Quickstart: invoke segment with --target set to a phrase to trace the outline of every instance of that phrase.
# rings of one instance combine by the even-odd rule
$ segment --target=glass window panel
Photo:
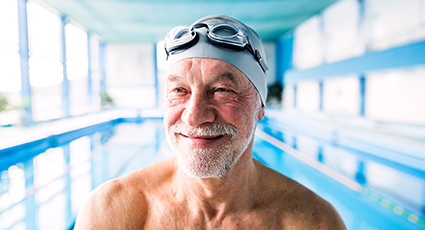
[[[17,0],[9,0],[5,1],[0,1],[0,31],[2,35],[0,38],[0,48],[5,49],[12,51],[18,52],[19,50],[18,17]]]
[[[30,83],[32,87],[32,99],[33,119],[36,121],[54,119],[63,116],[62,107],[62,102],[61,98],[62,92],[63,70],[61,62],[61,53],[60,18],[56,15],[52,13],[33,2],[28,2],[27,6],[28,16],[29,46],[30,55],[29,64]]]
[[[401,1],[391,0],[370,0],[366,2],[366,17],[369,29],[368,32],[370,37],[369,48],[373,50],[381,50],[425,39],[425,27],[423,24],[423,7],[424,3],[423,0],[405,0]]]
[[[86,113],[88,110],[88,87],[87,89],[88,83],[87,77],[88,75],[88,58],[87,35],[85,31],[74,25],[69,22],[65,27],[66,38],[67,76],[69,80],[69,89],[70,111],[70,115],[77,115]]]
[[[295,29],[294,36],[293,61],[294,68],[301,69],[306,69],[310,68],[315,67],[323,63],[323,52],[321,24],[321,20],[319,16],[314,16],[303,23]]]
[[[21,88],[20,67],[20,58],[19,53],[15,51],[1,50],[3,48],[0,48],[0,92],[19,92]]]
[[[326,79],[323,84],[323,107],[325,112],[331,113],[337,115],[358,115],[359,111],[360,101],[360,89],[359,78],[356,76],[349,77],[337,78]]]
[[[410,69],[384,71],[368,74],[366,85],[366,105],[365,112],[367,117],[378,120],[390,122],[400,122],[414,124],[425,124],[425,67],[417,67]]]
[[[294,105],[294,85],[290,84],[286,84],[283,93],[283,101],[282,101],[284,106],[287,107],[293,107]]]
[[[100,110],[100,83],[101,79],[100,60],[100,44],[99,40],[96,35],[95,37],[93,34],[90,38],[91,60],[91,67],[92,89],[92,98],[93,102],[91,110],[94,111]]]
[[[17,0],[9,0],[7,1],[0,1],[0,77],[0,97],[7,102],[6,111],[0,111],[0,125],[6,125],[20,122],[20,113],[14,108],[22,104],[20,89],[21,89],[21,77],[19,49],[18,16]]]
[[[134,109],[147,108],[151,108],[155,106],[156,91],[154,73],[154,60],[153,58],[154,46],[147,44],[130,44],[114,44],[106,46],[106,70],[108,74],[107,81],[107,93],[113,98],[115,107]],[[150,98],[153,100],[135,100],[135,98]]]
[[[304,111],[318,111],[319,109],[319,104],[320,94],[319,83],[314,81],[304,81],[297,84],[297,108]]]
[[[361,55],[365,50],[364,42],[362,42],[359,26],[360,22],[359,15],[359,5],[357,0],[344,0],[337,3],[326,9],[323,15],[324,25],[325,61],[331,63],[352,57]]]
[[[39,56],[59,60],[61,59],[61,49],[60,26],[60,18],[56,15],[43,8],[35,3],[30,1],[27,5],[28,17],[29,45],[30,52],[30,56]]]

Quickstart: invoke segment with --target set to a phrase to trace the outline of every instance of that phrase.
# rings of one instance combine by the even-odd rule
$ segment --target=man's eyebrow
[[[181,82],[180,78],[176,75],[170,74],[168,75],[166,75],[166,77],[165,81],[180,82]]]
[[[240,81],[240,79],[234,74],[230,72],[226,71],[227,72],[223,72],[219,74],[218,75],[216,81],[218,81],[222,79],[226,79],[231,81],[231,82],[237,86],[239,85]]]

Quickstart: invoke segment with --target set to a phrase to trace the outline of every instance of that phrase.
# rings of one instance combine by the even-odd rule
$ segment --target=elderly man
[[[176,27],[167,34],[165,44],[169,65],[166,79],[164,120],[168,141],[176,156],[164,161],[110,181],[96,189],[82,208],[76,222],[75,229],[346,229],[336,210],[326,201],[296,182],[266,167],[252,158],[253,139],[257,121],[265,116],[264,106],[267,92],[265,73],[267,69],[262,42],[254,31],[240,22],[226,16],[213,16],[200,19],[190,27]]]

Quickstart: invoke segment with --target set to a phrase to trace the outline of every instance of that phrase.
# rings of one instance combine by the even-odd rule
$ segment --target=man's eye
[[[177,88],[172,91],[175,93],[183,93],[184,92],[181,88]]]
[[[227,92],[228,90],[224,88],[218,88],[217,87],[216,92]]]

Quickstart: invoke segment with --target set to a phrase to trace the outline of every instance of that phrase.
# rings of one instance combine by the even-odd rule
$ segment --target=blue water
[[[170,156],[163,153],[168,151],[164,141],[164,132],[161,120],[147,120],[142,123],[123,123],[98,131],[82,135],[59,146],[35,153],[28,158],[24,157],[19,161],[10,161],[0,155],[0,230],[12,229],[41,230],[67,229],[72,225],[80,207],[91,190],[107,180],[141,168]],[[423,190],[424,182],[418,174],[399,171],[380,163],[362,159],[362,156],[329,142],[320,142],[306,135],[292,133],[288,130],[271,128],[270,124],[264,123],[259,125],[259,129],[298,150],[310,158],[316,160],[341,175],[361,185],[357,191],[338,182],[302,161],[257,136],[255,140],[253,156],[260,161],[279,172],[300,182],[333,204],[341,215],[348,228],[353,230],[368,229],[423,229],[422,224]],[[385,181],[385,175],[392,175],[392,181]],[[395,189],[406,185],[407,188]],[[4,162],[13,162],[10,166]],[[397,179],[401,176],[402,180]]]

